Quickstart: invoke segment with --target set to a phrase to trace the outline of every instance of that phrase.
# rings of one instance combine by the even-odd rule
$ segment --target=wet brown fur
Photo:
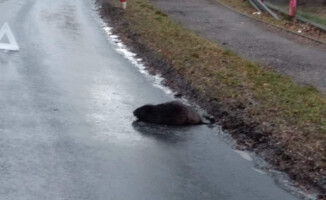
[[[133,113],[138,119],[140,121],[157,124],[166,125],[189,125],[204,124],[199,114],[198,114],[191,108],[177,101],[168,102],[156,105],[152,105],[150,104],[142,106],[136,109]]]

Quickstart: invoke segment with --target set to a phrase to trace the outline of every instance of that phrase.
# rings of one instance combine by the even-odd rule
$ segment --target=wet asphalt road
[[[107,35],[97,21],[96,13],[92,9],[93,4],[87,0],[0,0],[0,25],[9,21],[21,49],[19,52],[0,52],[0,200],[149,200],[240,200],[291,200],[295,198],[277,186],[271,178],[253,170],[253,163],[240,157],[224,142],[216,130],[201,126],[172,128],[133,123],[132,109],[147,102],[158,103],[173,99],[170,95],[153,85],[153,81],[145,77],[131,63],[115,50],[115,46],[107,41]]]
[[[281,32],[273,31],[265,26],[230,10],[220,4],[215,0],[151,0],[161,9],[174,19],[186,27],[207,38],[210,40],[221,44],[247,59],[256,61],[263,64],[271,66],[278,71],[289,76],[294,80],[300,83],[314,86],[326,95],[326,49],[324,48],[302,44],[302,42],[298,42],[288,35]]]

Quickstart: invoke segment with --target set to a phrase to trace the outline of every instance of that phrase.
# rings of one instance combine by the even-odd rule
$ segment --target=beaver
[[[143,121],[145,122],[163,125],[189,125],[210,124],[203,121],[200,115],[191,108],[185,105],[178,101],[173,101],[155,105],[149,104],[142,106],[133,111],[134,116],[138,118],[139,121]]]

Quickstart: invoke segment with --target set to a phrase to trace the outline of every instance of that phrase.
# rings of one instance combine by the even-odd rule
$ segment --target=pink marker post
[[[127,0],[120,0],[122,5],[122,8],[125,9],[126,9],[127,5]]]
[[[289,14],[291,17],[295,17],[296,15],[297,1],[298,0],[290,0],[290,7]]]

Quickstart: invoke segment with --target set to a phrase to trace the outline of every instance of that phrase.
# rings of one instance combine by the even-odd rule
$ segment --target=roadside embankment
[[[279,169],[286,172],[301,185],[312,186],[322,193],[326,191],[326,98],[314,88],[309,86],[300,86],[287,77],[279,74],[266,67],[244,59],[230,51],[196,35],[170,20],[166,14],[152,6],[147,0],[130,1],[127,10],[120,10],[119,1],[97,0],[101,6],[100,12],[103,18],[108,21],[122,40],[146,62],[149,71],[162,74],[166,80],[165,84],[199,104],[211,114],[215,116],[219,124],[224,128],[237,140],[239,148],[253,150]]]

